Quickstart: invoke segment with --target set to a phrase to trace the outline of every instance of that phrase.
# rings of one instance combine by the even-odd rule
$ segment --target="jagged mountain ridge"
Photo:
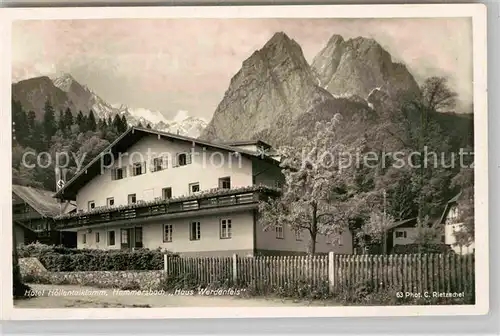
[[[329,99],[333,99],[332,95],[316,84],[317,80],[304,57],[301,47],[284,33],[276,33],[261,49],[256,51],[247,59],[243,63],[239,72],[234,75],[226,92],[215,112],[211,121],[202,133],[201,138],[214,141],[223,141],[251,139],[258,133],[264,134],[269,127],[282,130],[298,116],[308,111],[314,105]],[[271,133],[267,132],[269,138],[264,140],[275,142]]]
[[[420,91],[417,82],[404,64],[393,62],[391,54],[386,50],[374,39],[361,37],[345,40],[341,35],[333,35],[321,51],[314,58],[311,66],[318,79],[320,85],[334,95],[357,95],[366,98],[374,88],[382,88],[393,100],[402,94],[418,95]]]
[[[125,115],[130,125],[136,125],[140,123],[145,126],[149,123],[153,129],[196,137],[201,133],[207,123],[204,119],[187,116],[181,120],[170,120],[166,118],[158,111],[152,111],[147,109],[141,108],[134,109],[122,104],[114,105],[107,102],[87,86],[81,84],[69,74],[64,74],[53,79],[46,76],[33,78],[21,81],[12,85],[12,95],[14,100],[20,101],[24,109],[28,111],[33,110],[40,121],[43,117],[45,103],[48,97],[56,112],[63,110],[69,107],[75,116],[81,110],[86,116],[91,109],[97,118],[112,118],[117,114],[121,116]]]
[[[309,120],[301,124],[306,128],[299,133],[310,132],[316,121],[330,120],[336,113],[354,114],[358,111],[364,115],[377,115],[366,100],[368,95],[347,92],[334,95],[321,86],[321,81],[306,60],[299,44],[281,32],[276,34],[260,49],[243,62],[241,70],[232,78],[229,86],[211,121],[202,134],[203,139],[218,141],[253,139],[261,139],[275,145],[290,144],[298,133],[297,120],[304,120],[302,116],[307,115]]]
[[[339,112],[343,117],[341,131],[347,138],[363,136],[367,133],[373,133],[378,125],[389,121],[395,113],[399,113],[399,99],[422,94],[417,83],[404,64],[393,62],[391,55],[374,40],[361,37],[345,41],[340,35],[334,35],[314,59],[313,65],[309,65],[305,59],[300,46],[284,33],[276,33],[262,48],[256,51],[244,61],[240,70],[233,76],[222,100],[216,109],[212,119],[201,135],[202,139],[214,141],[228,141],[252,139],[264,140],[274,146],[289,145],[297,145],[297,139],[310,138],[314,133],[315,123],[329,120]],[[465,118],[452,115],[439,115],[435,117],[447,134],[454,134],[454,129],[461,129],[468,134],[461,138],[455,136],[457,145],[471,144],[470,133],[472,118]]]

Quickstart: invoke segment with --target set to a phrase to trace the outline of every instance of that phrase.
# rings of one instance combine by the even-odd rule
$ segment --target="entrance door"
[[[134,247],[137,248],[142,248],[143,246],[143,242],[142,227],[135,227],[134,238]]]
[[[133,228],[121,229],[121,249],[126,249],[131,250],[134,248],[142,248],[143,246],[143,242],[142,227],[137,227]]]

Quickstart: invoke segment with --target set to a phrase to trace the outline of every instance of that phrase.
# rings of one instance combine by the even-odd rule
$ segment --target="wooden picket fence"
[[[188,277],[200,285],[219,283],[242,287],[253,286],[259,289],[280,288],[293,288],[307,283],[313,290],[328,286],[329,290],[335,292],[361,284],[368,286],[377,291],[387,288],[392,288],[407,292],[435,291],[440,292],[474,292],[474,255],[439,254],[375,255],[338,255],[331,253],[329,255],[307,256],[276,256],[234,257],[177,257],[165,256],[165,270],[169,277]]]

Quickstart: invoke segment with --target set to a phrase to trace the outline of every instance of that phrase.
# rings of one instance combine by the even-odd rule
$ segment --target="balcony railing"
[[[36,212],[24,212],[20,213],[13,213],[12,218],[14,220],[23,222],[29,220],[43,218],[41,217],[43,216]]]
[[[223,189],[214,191],[204,192],[194,195],[166,200],[157,200],[149,202],[142,202],[125,206],[100,208],[89,211],[60,216],[55,219],[57,229],[72,228],[83,226],[87,226],[123,220],[147,218],[161,215],[217,208],[256,203],[268,197],[275,197],[279,195],[279,191],[277,189],[264,186],[252,186],[252,187],[233,189]]]

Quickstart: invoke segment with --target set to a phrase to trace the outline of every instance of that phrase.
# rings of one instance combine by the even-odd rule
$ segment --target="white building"
[[[85,167],[56,194],[58,198],[77,201],[77,213],[58,217],[58,229],[77,232],[78,248],[117,249],[148,248],[153,249],[159,247],[185,255],[242,255],[306,253],[308,237],[305,232],[298,236],[287,227],[278,227],[271,231],[264,231],[257,223],[259,199],[279,196],[279,187],[285,182],[278,162],[269,154],[269,146],[262,142],[242,142],[231,145],[218,144],[144,128],[133,127],[128,130]],[[318,237],[317,252],[352,253],[352,237],[349,231],[343,233],[338,244],[333,245],[324,237]]]
[[[434,221],[430,221],[428,224],[429,227],[433,226],[440,232],[433,243],[434,244],[446,244],[455,252],[459,254],[468,254],[474,252],[474,242],[468,245],[458,245],[454,234],[460,232],[463,228],[463,224],[459,220],[459,214],[457,204],[460,194],[460,193],[448,201],[440,218]],[[417,235],[417,222],[416,218],[412,218],[398,222],[390,229],[393,246],[402,245],[415,244]]]
[[[412,219],[403,220],[398,222],[393,225],[389,231],[392,239],[392,246],[401,245],[406,245],[415,244],[418,237],[418,233],[417,218],[410,218]],[[443,229],[441,225],[435,225],[433,221],[429,221],[426,226],[428,228],[434,227],[437,231],[436,236],[431,243],[434,244],[441,244],[445,241]]]
[[[445,243],[451,246],[454,251],[459,254],[467,254],[474,253],[475,247],[474,240],[468,245],[462,245],[458,244],[454,233],[458,233],[464,229],[463,223],[459,221],[459,212],[457,203],[461,194],[460,192],[448,202],[444,210],[442,215],[441,222],[444,226]]]

